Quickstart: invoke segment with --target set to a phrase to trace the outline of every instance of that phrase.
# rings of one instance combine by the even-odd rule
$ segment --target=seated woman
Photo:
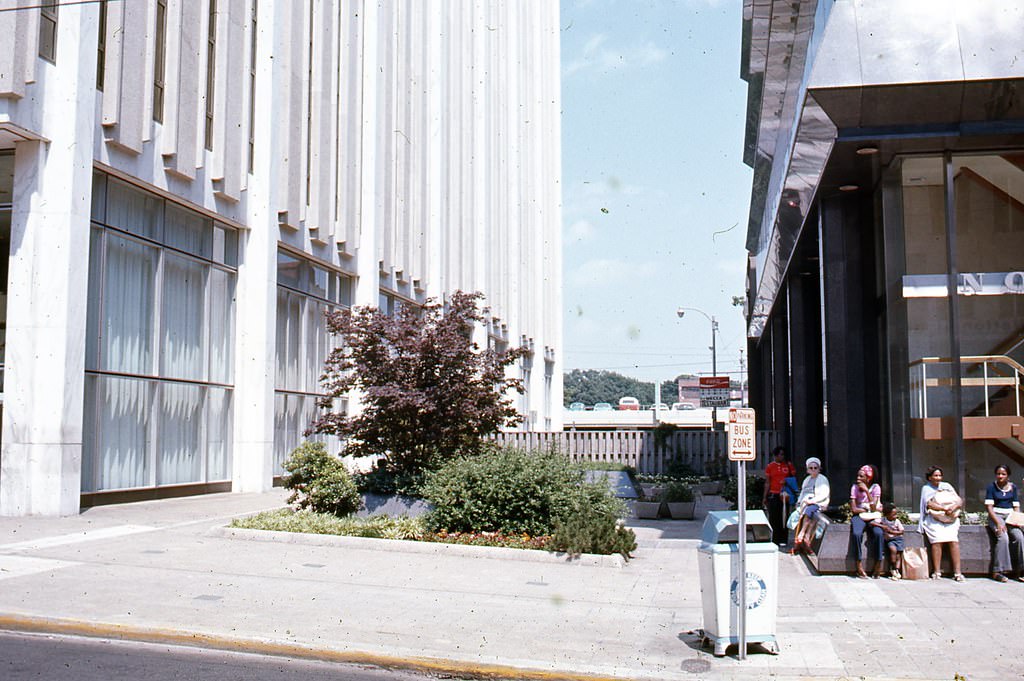
[[[1013,510],[1020,511],[1020,500],[1017,486],[1009,481],[1010,471],[1006,465],[998,465],[994,469],[995,480],[986,488],[985,503],[988,514],[988,527],[992,544],[991,578],[999,582],[1008,582],[1006,572],[1012,572],[1017,580],[1024,581],[1024,535],[1021,528],[1007,524],[1007,518]]]
[[[863,564],[864,556],[863,538],[866,527],[871,534],[869,540],[875,560],[872,577],[877,578],[881,575],[884,562],[884,536],[882,528],[876,525],[871,525],[872,521],[880,519],[882,507],[880,486],[874,482],[876,475],[874,467],[870,465],[864,465],[858,470],[856,482],[852,485],[850,493],[851,521],[851,535],[856,561],[856,577],[867,579]]]
[[[828,479],[820,472],[821,468],[820,458],[812,457],[806,460],[806,468],[808,475],[803,482],[797,504],[799,518],[795,531],[793,546],[789,553],[812,552],[811,545],[818,522],[819,514],[828,507],[830,500],[830,488]]]
[[[920,502],[919,531],[924,534],[929,546],[933,566],[932,579],[941,579],[941,567],[942,547],[947,544],[954,573],[953,577],[956,582],[964,582],[961,569],[958,533],[960,524],[959,515],[963,502],[949,483],[943,481],[943,470],[937,466],[931,466],[926,473],[927,484],[922,487]]]

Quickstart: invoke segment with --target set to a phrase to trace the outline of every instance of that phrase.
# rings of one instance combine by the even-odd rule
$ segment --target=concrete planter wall
[[[696,502],[665,502],[671,519],[694,519]]]
[[[661,502],[641,501],[636,501],[634,505],[635,512],[638,519],[655,519],[659,517],[661,506]]]
[[[851,574],[856,570],[851,543],[851,525],[832,523],[826,529],[821,539],[816,541],[814,546],[815,554],[809,558],[820,574]],[[991,550],[988,532],[985,526],[973,525],[961,525],[959,532],[962,572],[966,575],[988,575],[989,571]],[[924,546],[923,536],[916,530],[916,523],[906,526],[905,541],[907,548],[915,548]],[[943,550],[942,571],[944,575],[952,575],[952,568],[949,562],[948,550]],[[868,551],[865,551],[865,568],[870,572],[873,562]],[[867,548],[868,537],[867,532],[862,540]]]

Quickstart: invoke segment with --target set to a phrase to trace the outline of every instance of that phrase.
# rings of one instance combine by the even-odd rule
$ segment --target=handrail
[[[1009,356],[1003,355],[966,355],[960,357],[961,363],[999,362],[1007,364],[1020,372],[1024,373],[1024,366]],[[939,357],[924,357],[909,363],[909,367],[925,364],[948,364],[953,362],[953,358]]]
[[[1024,365],[1005,355],[970,355],[960,357],[962,373],[981,365],[982,377],[961,375],[959,382],[961,390],[981,388],[985,393],[978,407],[983,407],[985,417],[991,416],[992,388],[996,389],[993,394],[997,395],[1005,389],[1012,389],[1014,396],[1014,416],[1021,416],[1022,375],[1024,377]],[[929,377],[928,365],[953,364],[952,358],[926,357],[909,363],[912,418],[928,418],[929,414],[928,388],[947,388],[952,386],[952,379],[947,376]],[[1010,371],[1003,369],[990,372],[990,365],[1007,366]]]

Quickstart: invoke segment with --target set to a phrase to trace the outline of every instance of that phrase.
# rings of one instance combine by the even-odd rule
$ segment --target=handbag
[[[1006,525],[1017,527],[1024,527],[1024,512],[1013,510],[1008,515],[1005,520]]]
[[[925,580],[929,578],[929,567],[927,551],[925,547],[916,547],[912,548],[908,547],[903,551],[903,565],[902,578],[910,580]]]
[[[786,527],[791,530],[795,530],[800,518],[800,513],[799,509],[794,509],[790,514],[788,518],[786,523]]]
[[[954,492],[950,490],[940,490],[933,495],[932,500],[941,505],[946,505],[958,503],[961,501],[958,495]],[[956,521],[959,517],[959,513],[952,515],[948,515],[945,511],[938,509],[928,509],[928,513],[936,520],[945,524],[950,524]]]
[[[827,527],[831,523],[827,516],[822,512],[818,517],[818,521],[815,530],[815,538],[820,539],[823,535]]]

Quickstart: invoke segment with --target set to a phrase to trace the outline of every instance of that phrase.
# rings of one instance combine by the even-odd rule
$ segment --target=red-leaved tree
[[[340,345],[329,354],[321,380],[328,396],[320,406],[331,408],[331,398],[342,397],[354,389],[361,392],[362,410],[355,416],[329,411],[311,425],[310,432],[338,435],[345,441],[344,453],[358,456],[385,455],[388,470],[414,472],[430,468],[441,460],[478,451],[485,437],[520,421],[507,392],[524,392],[521,380],[506,376],[506,368],[527,353],[523,347],[506,350],[480,349],[472,340],[473,324],[484,321],[477,305],[483,294],[459,292],[452,294],[444,305],[431,298],[423,307],[404,306],[396,316],[387,316],[374,307],[359,307],[328,313],[326,323]]]

